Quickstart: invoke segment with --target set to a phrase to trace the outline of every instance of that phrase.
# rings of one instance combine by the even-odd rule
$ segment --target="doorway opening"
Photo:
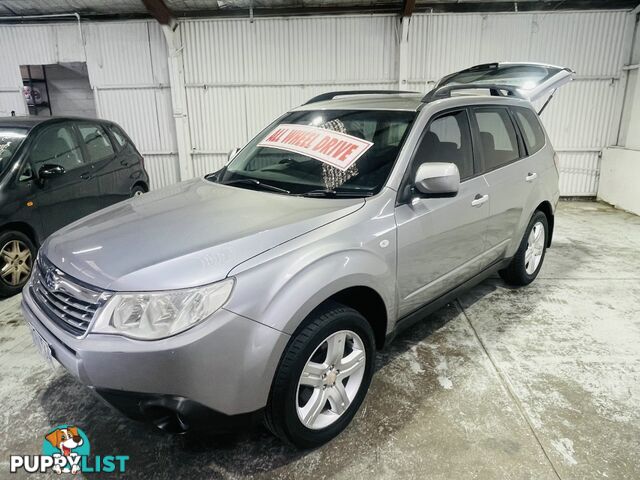
[[[75,116],[97,118],[94,97],[94,93],[90,85],[86,63],[82,62],[73,62],[47,65],[24,65],[20,67],[23,84],[23,93],[28,109],[29,115],[44,116]]]

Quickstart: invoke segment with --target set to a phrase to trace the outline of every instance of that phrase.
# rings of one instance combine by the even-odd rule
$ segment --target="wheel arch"
[[[137,187],[139,186],[143,188],[145,192],[145,193],[149,192],[149,185],[145,182],[141,180],[139,180],[134,183],[132,187],[132,190]]]
[[[373,331],[376,345],[379,350],[384,347],[388,322],[388,317],[385,303],[381,295],[371,287],[362,285],[345,288],[333,294],[321,302],[316,308],[321,307],[329,302],[336,302],[348,307],[352,308],[362,315],[370,325]]]
[[[540,211],[546,215],[548,224],[549,232],[547,238],[547,247],[550,247],[553,235],[554,227],[554,216],[553,209],[551,203],[547,201],[543,201],[536,207],[535,211]]]
[[[40,245],[40,238],[39,240],[36,230],[32,226],[25,222],[11,222],[3,224],[0,228],[0,234],[9,231],[17,231],[27,236],[34,244],[37,249]]]

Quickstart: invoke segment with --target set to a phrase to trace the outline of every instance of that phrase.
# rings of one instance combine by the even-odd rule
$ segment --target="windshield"
[[[23,128],[18,128],[0,127],[0,172],[4,172],[4,171],[13,155],[16,151],[26,136],[27,136],[28,130]]]
[[[296,195],[335,195],[366,196],[375,194],[382,188],[391,170],[416,113],[401,111],[320,110],[291,112],[274,122],[249,143],[223,170],[207,178],[213,181],[245,188],[258,188],[275,192]]]

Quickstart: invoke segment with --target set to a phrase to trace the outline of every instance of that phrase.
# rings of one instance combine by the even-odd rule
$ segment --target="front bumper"
[[[53,357],[84,384],[98,391],[135,392],[163,397],[187,399],[228,416],[258,411],[266,405],[272,379],[289,336],[272,328],[222,309],[203,322],[184,332],[166,339],[151,341],[141,341],[115,335],[95,334],[90,333],[84,338],[73,337],[59,327],[42,312],[34,301],[28,286],[23,290],[22,311],[29,325],[39,333],[51,348]]]

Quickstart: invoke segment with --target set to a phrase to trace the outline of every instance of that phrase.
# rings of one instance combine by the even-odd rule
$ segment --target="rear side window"
[[[448,162],[456,164],[459,170],[461,179],[470,178],[474,173],[470,131],[467,114],[462,110],[444,114],[432,121],[423,136],[415,156],[413,174],[420,164],[426,162]]]
[[[112,134],[116,142],[121,149],[125,147],[129,143],[126,136],[122,131],[121,129],[114,125],[113,124],[110,128]]]
[[[104,129],[100,125],[84,124],[78,124],[78,128],[81,136],[86,146],[90,162],[98,162],[107,159],[115,153],[112,145]]]
[[[544,132],[535,113],[529,109],[520,107],[516,107],[514,110],[516,118],[522,132],[527,150],[529,156],[540,150],[545,145],[545,137]]]
[[[512,121],[506,108],[491,107],[489,108],[478,108],[473,110],[478,127],[480,138],[481,148],[483,155],[485,171],[489,171],[509,163],[520,158],[517,136]]]

